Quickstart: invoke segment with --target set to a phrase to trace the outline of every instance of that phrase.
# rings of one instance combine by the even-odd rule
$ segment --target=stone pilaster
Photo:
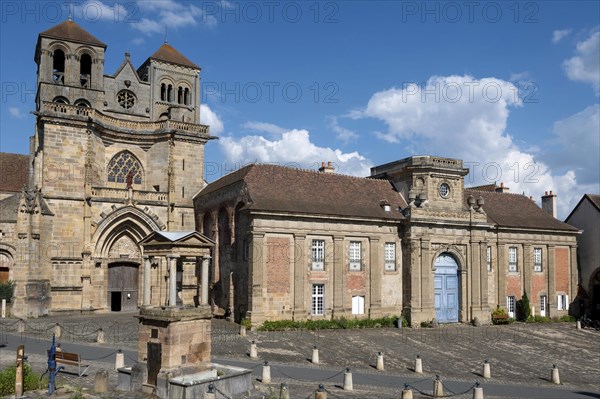
[[[304,294],[306,289],[305,282],[307,254],[306,241],[306,235],[296,234],[294,236],[294,259],[293,263],[294,271],[293,275],[294,279],[293,285],[294,291],[293,316],[294,320],[305,318],[306,314]]]
[[[498,280],[497,287],[497,296],[498,294],[497,303],[502,307],[506,307],[506,285],[507,263],[507,250],[505,244],[497,243],[497,251],[498,263],[496,268],[496,272]]]
[[[370,272],[370,298],[369,317],[374,318],[381,317],[381,291],[382,267],[381,255],[382,251],[380,238],[378,237],[370,239],[370,262],[369,266]]]
[[[524,244],[523,247],[523,265],[522,269],[523,283],[523,291],[526,292],[532,302],[532,284],[533,262],[533,249],[531,244]]]
[[[556,278],[555,249],[555,245],[549,245],[548,248],[548,306],[548,316],[552,317],[556,315],[557,308],[556,287]]]
[[[251,311],[251,318],[253,323],[262,322],[262,315],[264,311],[263,303],[262,302],[265,297],[266,291],[265,279],[263,271],[264,269],[264,233],[256,233],[252,233],[252,238],[249,257],[250,278],[249,279],[250,286],[248,291],[252,293],[251,297],[249,299],[249,308]]]
[[[333,316],[336,317],[343,315],[344,284],[343,279],[345,263],[344,242],[344,238],[340,236],[335,236],[333,239],[333,310]]]

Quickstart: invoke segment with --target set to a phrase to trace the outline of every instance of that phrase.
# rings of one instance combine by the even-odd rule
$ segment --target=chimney
[[[496,187],[494,192],[505,193],[509,191],[509,188],[504,186],[504,184],[505,183],[501,182],[499,187]]]
[[[544,195],[543,195],[541,199],[542,201],[542,209],[547,212],[552,216],[555,218],[557,217],[557,212],[556,197],[557,197],[551,190],[550,192],[546,191]]]
[[[328,161],[326,165],[325,162],[322,162],[322,164],[320,168],[317,170],[322,173],[334,173],[335,169],[332,165],[332,163]]]

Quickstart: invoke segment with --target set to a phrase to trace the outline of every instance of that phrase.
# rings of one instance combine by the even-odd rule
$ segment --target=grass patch
[[[40,375],[32,370],[29,364],[25,363],[23,366],[23,388],[24,392],[29,391],[43,389],[47,387],[48,381],[46,377],[44,379],[40,379]],[[0,372],[0,395],[2,397],[15,394],[16,371],[16,366],[8,366]]]
[[[258,331],[280,331],[301,329],[310,330],[339,329],[377,328],[392,327],[396,326],[398,318],[394,317],[384,317],[373,319],[368,318],[360,319],[348,319],[344,318],[328,320],[314,320],[298,321],[288,320],[266,321],[258,327]],[[402,317],[402,327],[406,327],[409,323]]]

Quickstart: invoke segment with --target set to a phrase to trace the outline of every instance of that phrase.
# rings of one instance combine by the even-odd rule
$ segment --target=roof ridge
[[[527,199],[529,199],[530,198],[526,195],[521,193],[507,192],[490,191],[482,190],[478,190],[471,188],[466,188],[463,190],[467,191],[471,191],[479,193],[489,193],[493,194],[506,195],[521,196]]]
[[[354,179],[374,181],[389,181],[384,178],[373,178],[369,176],[366,177],[334,172],[335,173],[326,173],[322,172],[317,169],[311,169],[300,167],[301,166],[296,167],[286,166],[278,164],[263,163],[257,162],[251,165],[264,166],[268,166],[277,167],[283,169],[291,170],[295,170],[303,172],[313,173],[318,175],[331,176],[336,176]]]

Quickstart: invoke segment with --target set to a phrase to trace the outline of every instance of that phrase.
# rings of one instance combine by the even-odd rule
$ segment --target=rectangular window
[[[312,270],[324,270],[325,244],[324,240],[312,240]]]
[[[249,241],[247,239],[243,241],[243,260],[246,261],[249,259],[249,255],[250,249]]]
[[[352,299],[352,314],[355,315],[360,315],[364,314],[364,296],[353,296]]]
[[[557,309],[560,310],[568,310],[569,308],[569,302],[568,295],[558,295],[557,298]]]
[[[544,317],[546,316],[547,300],[547,296],[543,295],[541,296],[540,297],[540,316]]]
[[[349,269],[352,271],[361,271],[361,243],[356,241],[351,241],[349,248]]]
[[[395,271],[396,269],[396,248],[395,243],[385,243],[384,250],[385,271]]]
[[[541,272],[542,270],[542,249],[540,248],[534,248],[534,271],[537,272]]]
[[[490,272],[492,271],[492,247],[490,246],[488,246],[486,252],[487,262],[486,260],[487,271]]]
[[[507,296],[507,306],[508,316],[512,318],[514,318],[515,314],[515,296]]]
[[[324,284],[313,284],[312,289],[312,315],[324,315]]]
[[[515,247],[509,247],[509,264],[508,271],[511,272],[516,272],[517,270],[517,248]]]

